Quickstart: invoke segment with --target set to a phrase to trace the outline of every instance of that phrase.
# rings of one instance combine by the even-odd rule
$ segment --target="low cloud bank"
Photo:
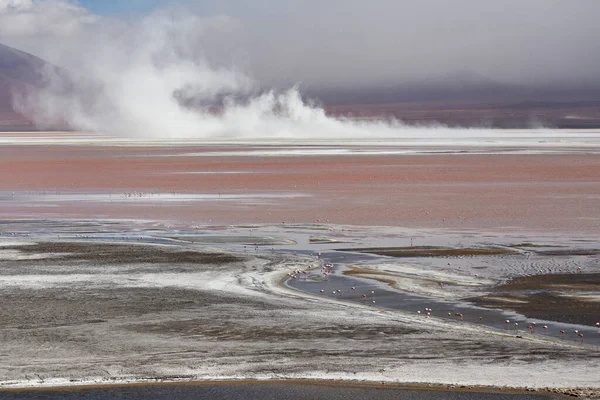
[[[536,63],[545,68],[537,74],[546,81],[561,75],[565,81],[574,79],[572,75],[593,81],[598,75],[595,58],[600,52],[589,52],[600,45],[589,37],[595,31],[585,15],[575,25],[571,20],[588,8],[600,8],[597,2],[582,2],[576,11],[564,14],[567,2],[530,2],[538,5],[537,31],[529,25],[531,4],[517,8],[526,14],[512,18],[516,26],[499,29],[490,23],[509,20],[505,10],[494,6],[471,6],[467,17],[461,16],[469,2],[459,1],[454,5],[458,11],[445,10],[447,2],[429,1],[431,20],[419,20],[427,9],[417,5],[399,6],[395,2],[380,0],[370,6],[358,1],[332,2],[317,8],[315,3],[290,0],[268,9],[260,0],[252,13],[233,0],[209,10],[193,4],[167,7],[144,16],[118,18],[95,15],[77,3],[63,0],[0,0],[0,41],[40,56],[65,69],[47,68],[44,72],[48,84],[42,91],[14,93],[14,106],[41,126],[62,120],[77,129],[141,137],[400,137],[416,130],[396,122],[361,122],[328,118],[322,109],[302,99],[296,84],[311,88],[326,87],[355,87],[427,79],[469,70],[475,71],[465,79],[481,80],[482,72],[494,79],[517,82],[519,74],[532,78]],[[559,19],[571,30],[559,34],[550,29]],[[488,26],[483,43],[475,43],[470,36]],[[589,56],[576,62],[567,60],[583,52]],[[514,13],[518,4],[509,1],[504,5]],[[543,42],[535,31],[548,35]]]

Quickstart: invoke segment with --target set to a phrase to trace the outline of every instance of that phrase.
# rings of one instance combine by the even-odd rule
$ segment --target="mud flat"
[[[518,301],[513,294],[532,296],[537,291],[560,293],[562,301],[597,302],[596,287],[553,281],[545,287],[533,287],[536,277],[600,273],[598,235],[600,184],[600,132],[500,132],[484,137],[464,136],[457,145],[449,138],[419,140],[342,142],[316,140],[311,144],[290,140],[267,142],[134,141],[80,134],[0,134],[0,199],[0,384],[1,388],[66,386],[141,382],[298,379],[548,389],[591,396],[599,390],[600,353],[592,338],[598,331],[586,324],[584,342],[529,334],[486,325],[444,318],[435,309],[431,319],[410,310],[368,305],[293,289],[281,284],[295,269],[318,275],[323,259],[341,266],[330,279],[358,279],[367,287],[388,288],[391,303],[399,292],[453,304],[482,297],[491,313],[500,313]],[[352,268],[363,273],[347,277],[341,272]],[[582,316],[583,304],[562,312],[577,310]],[[372,278],[388,278],[392,286]]]
[[[511,244],[507,241],[504,245],[469,247],[421,246],[344,249],[351,251],[384,256],[375,263],[367,262],[352,263],[343,275],[374,280],[399,290],[442,300],[464,301],[482,307],[516,312],[530,320],[518,319],[527,326],[537,320],[556,322],[597,328],[600,335],[600,279],[597,243],[587,242],[588,247],[581,247],[581,243],[561,244],[539,244],[529,243]],[[561,329],[571,332],[579,327],[559,326],[555,334]]]
[[[577,388],[592,396],[599,389],[600,350],[595,345],[535,336],[521,336],[499,329],[437,318],[426,319],[416,314],[344,302],[334,298],[298,292],[280,284],[294,270],[316,271],[320,268],[315,249],[339,246],[339,242],[309,243],[313,236],[343,239],[365,249],[365,233],[382,241],[396,241],[385,228],[379,237],[374,229],[329,226],[326,230],[303,226],[258,226],[221,229],[170,228],[149,222],[89,221],[14,221],[4,224],[0,250],[0,336],[5,350],[0,356],[0,385],[4,388],[166,381],[205,381],[217,379],[308,379],[546,389],[566,392]],[[245,245],[248,236],[256,236],[259,247]],[[189,239],[195,236],[206,239],[198,244]],[[223,243],[228,233],[233,242]]]
[[[593,326],[600,320],[600,274],[596,273],[585,274],[579,273],[577,274],[566,274],[531,276],[514,278],[504,284],[494,287],[489,295],[468,299],[476,304],[488,307],[510,309],[532,318]]]

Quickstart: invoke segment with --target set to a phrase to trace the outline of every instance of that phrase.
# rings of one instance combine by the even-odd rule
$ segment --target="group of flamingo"
[[[371,303],[375,304],[375,294],[374,290],[371,290],[369,296],[365,293],[361,294],[361,296],[363,303],[366,303],[368,297],[370,297],[371,301]],[[333,290],[332,293],[333,295],[338,297],[342,297],[342,289],[336,289],[338,290]],[[356,295],[356,288],[351,286],[350,290],[351,290],[353,295]],[[324,294],[325,290],[321,289],[319,293]]]
[[[327,281],[328,275],[334,272],[334,264],[326,262],[324,264],[321,259],[321,253],[319,252],[316,257],[321,265],[321,272]],[[287,275],[295,280],[300,276],[306,279],[308,272],[298,269]],[[463,322],[463,314],[459,312],[449,312],[448,317],[453,315]],[[531,334],[535,334],[536,322],[533,322],[527,326]],[[426,307],[424,310],[425,318],[431,318],[432,308]],[[581,343],[583,343],[584,337],[583,333],[578,330],[574,330]],[[332,290],[332,294],[337,297],[342,297],[342,289]],[[370,292],[371,303],[375,304],[375,293],[372,289]],[[507,330],[510,329],[510,320],[506,319],[504,322]],[[364,293],[361,296],[363,303],[366,303],[368,295]],[[351,287],[350,289],[353,295],[356,295],[356,287]],[[564,338],[566,331],[562,328],[560,331],[562,337]],[[518,330],[519,323],[515,322],[513,326],[515,330]],[[599,331],[600,334],[600,321],[595,324]],[[548,326],[543,324],[542,328],[546,330]],[[479,322],[483,321],[483,317],[479,316]],[[324,289],[321,289],[319,293],[324,294]],[[422,314],[421,310],[417,310],[417,314]]]
[[[448,311],[448,317],[453,315],[463,322],[463,314],[458,312],[453,313]],[[531,334],[535,334],[536,322],[532,322],[531,324],[527,326]],[[579,330],[572,331],[575,333],[582,343],[584,339],[584,334]],[[425,308],[426,318],[430,318],[432,310],[431,308]],[[507,330],[510,329],[510,320],[506,319],[504,322]],[[563,328],[559,331],[564,339],[566,331]],[[515,322],[513,326],[515,330],[519,331],[518,330],[519,322]],[[596,322],[596,326],[599,330],[600,334],[600,322]],[[548,325],[543,325],[542,328],[546,330],[548,329]],[[483,321],[483,317],[479,316],[479,321]],[[417,310],[417,314],[421,314],[421,310]]]

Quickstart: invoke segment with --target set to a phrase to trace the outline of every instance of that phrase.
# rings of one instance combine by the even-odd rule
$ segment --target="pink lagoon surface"
[[[0,215],[4,218],[97,218],[169,220],[194,224],[303,223],[394,226],[417,228],[537,230],[561,232],[597,233],[600,223],[600,155],[587,149],[546,152],[490,151],[477,150],[447,151],[443,148],[416,151],[396,145],[367,144],[350,148],[340,143],[318,146],[293,144],[193,143],[136,143],[73,141],[70,134],[54,135],[58,140],[37,141],[42,134],[26,135],[31,142],[20,138],[0,147],[0,191],[4,200],[0,203]]]

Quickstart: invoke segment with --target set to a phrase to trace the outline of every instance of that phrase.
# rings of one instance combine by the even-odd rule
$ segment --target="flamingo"
[[[356,288],[355,287],[351,287],[352,293],[355,294],[356,294]]]
[[[580,339],[581,343],[583,343],[584,336],[583,333],[578,333],[578,335]]]
[[[564,338],[565,331],[566,330],[562,329],[560,331],[562,338]]]
[[[509,321],[508,319],[504,321],[506,325],[506,329],[508,329],[508,324],[510,323],[510,319]]]

